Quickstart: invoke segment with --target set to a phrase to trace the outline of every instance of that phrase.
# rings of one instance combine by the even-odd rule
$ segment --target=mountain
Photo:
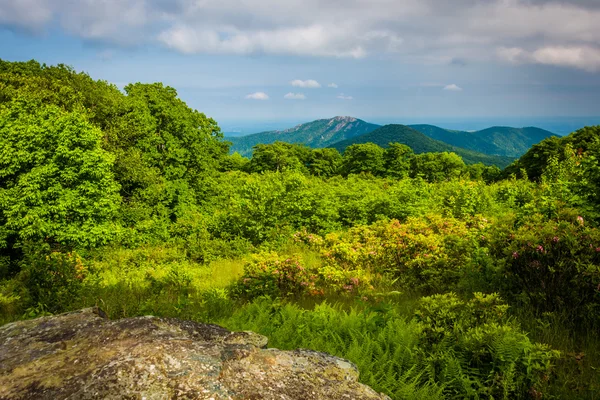
[[[424,134],[433,139],[441,141],[456,146],[486,154],[513,157],[519,157],[525,153],[534,145],[549,137],[557,136],[551,132],[539,128],[531,127],[520,128],[504,127],[497,126],[474,132],[469,132],[444,129],[436,126],[422,124],[424,125],[410,125],[408,126]]]
[[[231,148],[231,152],[237,152],[244,156],[251,156],[253,146],[260,144],[269,144],[278,141],[290,143],[302,143],[307,145],[312,148],[318,148],[327,147],[342,140],[348,139],[368,133],[380,127],[379,125],[372,124],[353,117],[342,117],[338,116],[330,119],[323,119],[299,125],[295,127],[281,131],[278,130],[262,132],[241,137],[229,137],[226,139],[233,143]]]
[[[372,142],[382,147],[388,147],[389,143],[399,143],[404,144],[412,148],[415,153],[438,152],[453,152],[461,156],[466,164],[482,163],[488,165],[496,165],[501,168],[505,167],[515,160],[512,157],[489,155],[452,145],[432,138],[408,126],[395,124],[384,126],[366,134],[338,142],[330,146],[342,152],[349,146],[355,144]]]

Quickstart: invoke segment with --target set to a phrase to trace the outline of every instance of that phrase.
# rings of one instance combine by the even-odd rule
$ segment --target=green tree
[[[398,143],[390,143],[388,148],[385,150],[384,155],[386,175],[399,178],[404,178],[408,176],[410,168],[410,162],[414,154],[414,153],[410,147],[406,145]]]
[[[255,146],[253,156],[249,164],[249,170],[253,172],[278,171],[297,171],[306,172],[306,168],[310,155],[310,149],[305,146],[280,142],[276,142],[271,144],[259,144]]]
[[[410,176],[413,178],[420,177],[430,182],[439,182],[445,180],[450,180],[459,177],[465,169],[465,164],[461,157],[454,153],[443,152],[441,153],[425,153],[416,155],[412,158]]]
[[[222,160],[220,169],[223,171],[246,171],[248,167],[250,161],[248,158],[244,157],[237,152],[227,156]]]
[[[330,148],[324,148],[322,149],[316,149],[312,151],[309,166],[309,172],[313,175],[325,177],[330,177],[338,173],[342,162],[342,156],[336,149]]]
[[[382,175],[385,171],[384,149],[373,143],[366,143],[362,144],[355,144],[346,148],[343,155],[343,159],[342,170],[345,175],[353,174],[368,173],[375,175]]]
[[[6,250],[27,241],[44,241],[49,244],[63,247],[92,246],[107,242],[114,236],[115,228],[113,222],[120,200],[118,193],[119,187],[115,181],[112,170],[114,157],[101,148],[102,132],[89,122],[82,111],[65,112],[56,106],[41,104],[38,100],[16,99],[0,106],[0,220],[0,246]]]

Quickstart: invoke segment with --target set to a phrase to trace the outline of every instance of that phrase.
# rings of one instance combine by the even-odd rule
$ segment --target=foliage
[[[402,125],[393,124],[381,127],[371,132],[345,140],[336,143],[330,146],[343,153],[346,148],[352,145],[359,144],[372,143],[382,147],[388,147],[390,143],[397,143],[409,146],[413,150],[415,154],[428,153],[452,152],[460,156],[466,164],[482,163],[486,165],[494,165],[504,168],[515,159],[508,157],[485,154],[459,147],[437,140],[433,139],[418,131],[410,127]]]
[[[350,360],[359,367],[361,381],[397,399],[430,397],[437,398],[526,398],[533,391],[541,393],[558,353],[545,346],[533,343],[516,327],[507,322],[504,316],[506,308],[498,297],[478,294],[473,301],[465,302],[451,295],[423,299],[421,307],[416,310],[416,318],[410,319],[400,316],[392,306],[356,307],[346,310],[323,303],[307,311],[293,304],[283,304],[262,298],[237,311],[224,324],[232,329],[250,329],[268,336],[272,346],[285,349],[306,348],[327,352]],[[430,317],[441,313],[447,316],[448,312],[452,315],[438,326],[449,331],[448,337],[431,337],[428,331]]]
[[[0,245],[4,250],[19,245],[26,241],[44,241],[54,246],[94,246],[105,243],[114,237],[115,227],[113,220],[119,204],[118,187],[111,169],[115,158],[101,148],[102,132],[90,124],[82,113],[78,111],[67,113],[54,106],[42,104],[38,101],[20,98],[0,106],[0,221]]]
[[[299,171],[304,172],[311,156],[311,151],[306,147],[299,145],[295,145],[282,142],[276,142],[272,144],[259,144],[255,146],[253,156],[248,166],[249,172],[282,171]]]
[[[573,319],[598,321],[600,302],[600,233],[597,229],[589,227],[581,216],[565,210],[555,219],[547,220],[538,214],[530,217],[518,228],[513,228],[510,220],[504,224],[494,227],[491,233],[491,254],[499,261],[500,273],[504,278],[506,295],[511,298],[534,307],[538,312],[553,311],[568,311]]]
[[[465,169],[465,165],[461,158],[454,153],[445,153],[427,153],[415,155],[411,160],[410,176],[413,178],[422,178],[429,182],[440,182],[446,180],[450,180],[459,177]]]
[[[482,130],[471,132],[452,130],[445,129],[430,125],[410,125],[410,127],[434,139],[459,147],[486,154],[514,157],[518,157],[522,155],[532,146],[549,137],[554,136],[552,133],[543,129],[532,127],[516,128],[496,126]]]
[[[505,165],[509,158],[485,156],[438,142],[410,128],[396,125],[379,128],[344,116],[262,136],[251,161],[236,153],[230,154],[216,122],[185,104],[174,89],[160,84],[131,84],[124,91],[68,67],[0,61],[0,323],[97,305],[115,318],[150,314],[226,324],[235,329],[252,329],[268,335],[272,345],[284,348],[308,347],[351,359],[360,367],[363,381],[395,398],[536,398],[597,397],[598,338],[600,291],[599,252],[600,180],[598,127],[586,128],[564,138],[550,138],[538,144],[500,176],[496,165]],[[480,134],[488,138],[515,137],[514,149],[502,142],[502,149],[513,151],[542,132],[499,128]],[[313,149],[306,145],[276,142],[292,135],[311,146],[332,145],[334,140],[351,139],[343,156],[334,148]],[[551,348],[537,342],[563,350],[560,360]],[[441,133],[466,138],[460,132]]]
[[[25,257],[19,278],[28,289],[28,305],[34,307],[40,307],[45,311],[53,313],[67,310],[81,294],[84,280],[88,274],[88,270],[84,265],[80,256],[74,252],[64,253],[50,250],[48,246],[30,245],[25,249]]]
[[[353,174],[368,173],[375,175],[383,174],[384,170],[384,150],[380,147],[372,143],[367,143],[363,144],[357,144],[347,147],[344,152],[342,169],[345,175]]]

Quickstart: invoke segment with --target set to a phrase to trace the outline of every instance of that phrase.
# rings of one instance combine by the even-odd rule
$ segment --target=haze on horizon
[[[592,117],[600,115],[600,2],[593,0],[369,0],[252,0],[107,0],[103,1],[35,0],[0,0],[0,58],[12,61],[33,59],[50,64],[64,63],[122,87],[129,82],[162,82],[174,87],[189,105],[231,127],[235,121],[306,121],[346,114],[378,123],[392,117],[418,121],[470,118],[509,118],[526,120],[535,117]]]

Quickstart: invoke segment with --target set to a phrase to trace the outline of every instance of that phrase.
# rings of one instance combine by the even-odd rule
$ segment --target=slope
[[[449,130],[431,125],[422,124],[408,126],[434,139],[456,146],[486,154],[514,157],[518,157],[522,155],[534,145],[549,137],[556,136],[551,132],[539,128],[533,127],[517,128],[497,126],[478,131],[472,132]]]
[[[336,142],[365,134],[374,130],[381,126],[373,124],[351,117],[338,117],[340,116],[329,119],[323,119],[299,125],[295,127],[281,131],[267,131],[241,137],[229,137],[226,139],[232,142],[231,152],[237,152],[245,156],[251,155],[253,146],[260,144],[269,144],[278,141],[290,143],[302,143],[314,148],[318,148],[327,147]]]
[[[330,146],[342,152],[349,146],[355,144],[372,142],[382,147],[388,147],[389,143],[399,143],[404,144],[412,148],[415,153],[438,152],[453,152],[461,156],[466,164],[482,163],[488,165],[496,165],[501,168],[503,168],[510,164],[515,158],[510,157],[491,155],[481,153],[456,146],[451,145],[441,141],[433,139],[418,131],[410,127],[403,125],[386,125],[372,132],[353,138],[341,141]]]

